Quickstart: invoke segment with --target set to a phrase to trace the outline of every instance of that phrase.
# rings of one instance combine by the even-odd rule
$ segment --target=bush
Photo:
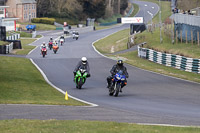
[[[64,22],[67,22],[67,24],[72,25],[80,24],[78,23],[80,22],[76,19],[64,18],[55,18],[57,23],[64,24]]]
[[[35,23],[40,23],[47,24],[54,25],[55,19],[53,18],[34,18],[30,20],[32,21],[30,22]]]
[[[97,19],[97,22],[102,23],[108,23],[113,22],[118,20],[116,19],[121,17],[121,15],[120,14],[116,14],[111,17],[105,18],[106,19],[102,18]]]
[[[22,32],[16,31],[16,33],[20,34],[20,37],[24,37],[31,38],[32,36],[32,34],[30,33],[25,32],[21,31]]]

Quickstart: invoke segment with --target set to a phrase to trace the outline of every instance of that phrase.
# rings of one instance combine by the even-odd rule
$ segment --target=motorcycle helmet
[[[45,45],[45,42],[43,42],[43,45]]]
[[[117,63],[119,66],[123,66],[123,61],[122,60],[118,60]]]
[[[87,60],[87,58],[86,57],[82,57],[81,60],[83,64],[86,64]]]

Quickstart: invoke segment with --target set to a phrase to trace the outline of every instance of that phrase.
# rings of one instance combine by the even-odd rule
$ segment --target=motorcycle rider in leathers
[[[40,47],[41,52],[42,52],[42,48],[46,48],[46,56],[47,54],[47,50],[48,48],[46,44],[45,43],[44,41]]]
[[[73,72],[74,74],[74,78],[76,74],[76,72],[80,69],[78,68],[86,69],[87,75],[87,77],[90,77],[90,71],[89,73],[90,69],[89,64],[86,57],[82,57],[81,60],[82,61],[79,61]]]
[[[107,84],[108,84],[107,88],[109,88],[109,90],[112,84],[112,80],[116,74],[117,73],[121,70],[122,70],[123,74],[123,76],[124,74],[127,79],[129,76],[126,68],[123,64],[123,61],[122,60],[118,60],[117,62],[118,63],[114,65],[110,71],[111,75],[112,76],[108,76],[107,79]],[[121,89],[122,88],[126,85],[127,81],[126,79],[123,85],[122,83]],[[122,92],[122,90],[119,91]]]

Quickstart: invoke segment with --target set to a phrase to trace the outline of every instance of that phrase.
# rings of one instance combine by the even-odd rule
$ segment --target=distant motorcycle
[[[41,52],[41,53],[43,57],[44,58],[47,52],[47,51],[46,47],[42,47]]]
[[[88,74],[85,69],[81,69],[81,67],[76,73],[74,80],[76,84],[76,88],[81,89],[83,84],[84,84],[88,75]]]
[[[57,52],[59,48],[58,45],[53,45],[53,50],[56,55],[56,51]]]
[[[126,82],[126,79],[125,75],[122,75],[123,73],[121,70],[117,73],[116,74],[112,80],[112,83],[110,88],[109,89],[109,95],[111,96],[115,95],[113,96],[117,97],[121,89],[122,84],[126,84],[125,80]]]
[[[53,43],[53,42],[49,42],[49,48],[51,51]]]
[[[64,41],[64,39],[62,37],[60,40],[61,47],[63,45]]]
[[[78,40],[79,36],[79,33],[78,32],[74,32],[73,35],[73,39],[74,39]]]

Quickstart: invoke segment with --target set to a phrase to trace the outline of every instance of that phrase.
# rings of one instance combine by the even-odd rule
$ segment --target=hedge
[[[34,18],[30,20],[32,21],[30,22],[35,23],[40,23],[47,24],[54,25],[55,19],[53,18]]]

